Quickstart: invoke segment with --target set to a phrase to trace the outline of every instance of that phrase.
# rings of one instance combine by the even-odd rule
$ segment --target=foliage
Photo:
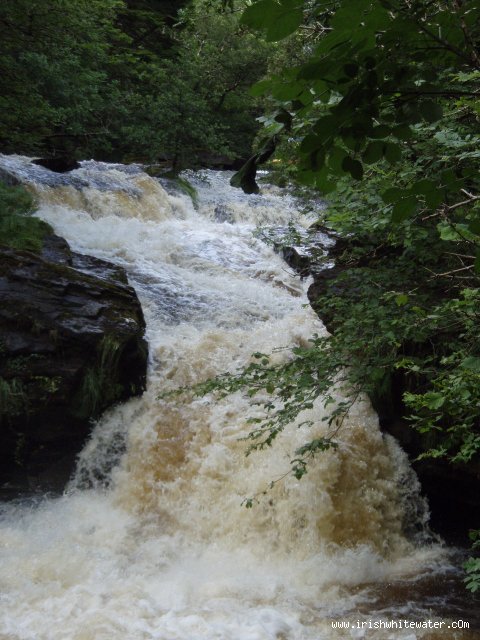
[[[266,121],[266,134],[277,135],[284,130],[299,140],[299,180],[319,188],[325,193],[334,187],[333,177],[348,173],[355,179],[361,179],[366,167],[382,159],[394,165],[415,142],[415,125],[422,122],[435,123],[442,117],[444,99],[478,115],[475,96],[478,87],[480,67],[477,49],[480,9],[475,2],[456,2],[453,13],[448,3],[419,1],[342,0],[335,3],[261,0],[247,8],[242,17],[244,23],[267,32],[272,39],[280,39],[298,28],[299,9],[303,4],[305,26],[320,34],[309,45],[310,54],[305,62],[259,82],[251,89],[255,95],[267,93],[276,104],[276,109]],[[425,193],[419,192],[401,208],[405,216],[412,214]],[[285,30],[273,35],[268,29],[278,29],[278,18],[272,4],[282,11]],[[471,172],[463,170],[457,177],[457,191],[466,186]],[[444,186],[438,179],[428,191]]]
[[[122,389],[119,379],[119,370],[118,365],[122,350],[122,346],[113,336],[106,334],[97,348],[97,356],[94,365],[86,370],[83,376],[81,387],[73,400],[76,415],[82,418],[97,416],[101,408],[118,399]]]
[[[220,14],[208,7],[208,3],[197,0],[181,13],[182,29],[176,36],[176,57],[146,66],[141,75],[142,86],[132,97],[130,109],[135,113],[134,123],[124,128],[124,142],[130,153],[135,150],[150,159],[172,158],[174,170],[208,161],[211,156],[220,155],[234,158],[248,155],[253,138],[258,128],[255,118],[258,113],[257,101],[249,95],[248,89],[253,79],[260,78],[266,69],[267,46],[239,27],[236,15]],[[144,148],[148,139],[148,149]]]
[[[422,380],[415,392],[406,393],[404,400],[419,431],[445,431],[443,454],[451,453],[453,461],[470,459],[480,447],[476,396],[478,344],[474,329],[478,314],[477,292],[480,251],[478,119],[480,8],[477,2],[453,2],[453,9],[444,2],[344,0],[331,4],[260,0],[246,9],[241,20],[250,26],[267,32],[267,38],[278,40],[297,30],[311,28],[319,34],[306,61],[255,85],[252,92],[269,94],[277,109],[264,119],[266,131],[274,139],[286,131],[297,154],[296,179],[331,194],[328,223],[343,235],[356,234],[343,259],[346,269],[334,284],[337,290],[321,299],[322,313],[336,318],[336,342],[342,334],[345,344],[368,340],[360,361],[371,360],[374,372],[401,370]],[[373,393],[368,365],[361,386]],[[422,344],[421,363],[416,362],[412,343]],[[436,349],[424,349],[434,340]],[[301,22],[298,7],[304,8]]]
[[[257,0],[244,11],[242,22],[273,40],[303,36],[305,58],[292,65],[284,65],[252,87],[253,95],[266,95],[269,110],[263,118],[264,136],[258,146],[275,145],[288,176],[329,196],[326,223],[343,238],[336,247],[336,276],[321,282],[315,307],[333,331],[326,347],[313,341],[311,360],[316,360],[329,380],[334,382],[340,360],[346,367],[343,374],[352,391],[367,391],[377,407],[387,411],[390,401],[423,437],[423,457],[446,457],[455,465],[477,463],[480,450],[480,342],[478,337],[480,253],[479,117],[480,71],[480,2],[463,0],[338,0],[332,3],[285,0]],[[255,171],[262,158],[258,153],[233,180],[249,191],[255,190]],[[478,589],[479,560],[468,562],[468,588]],[[282,391],[282,374],[272,369],[270,387]],[[240,384],[251,385],[247,370],[236,376]],[[324,393],[324,386],[312,379],[311,392]],[[304,391],[306,403],[312,396]]]
[[[29,215],[33,209],[33,200],[30,194],[22,187],[9,187],[0,182],[0,244],[16,249],[35,251],[41,250],[44,237],[53,232],[50,226],[46,223]]]
[[[265,72],[268,46],[239,27],[236,14],[215,12],[204,0],[173,2],[169,0],[96,0],[90,2],[71,0],[52,0],[45,9],[35,0],[5,0],[0,7],[0,108],[4,116],[0,125],[0,147],[2,152],[35,155],[90,157],[109,160],[171,161],[176,170],[208,159],[210,155],[247,156],[258,125],[256,120],[258,100],[249,95],[248,86]]]
[[[176,176],[174,179],[175,184],[178,189],[190,197],[192,203],[196,208],[198,205],[198,193],[195,187],[185,178],[181,176]]]
[[[33,153],[46,149],[55,151],[74,151],[77,144],[86,148],[94,148],[94,138],[103,135],[108,128],[107,119],[108,103],[115,89],[108,85],[108,75],[110,39],[118,34],[114,24],[115,13],[122,4],[117,0],[95,0],[91,2],[66,0],[54,0],[46,6],[32,0],[6,0],[0,6],[0,96],[0,109],[4,115],[0,129],[0,138],[3,151]]]
[[[28,398],[26,394],[21,380],[17,378],[10,379],[8,380],[0,376],[0,421],[15,416],[25,413],[28,403]]]
[[[465,563],[465,567],[467,574],[465,581],[468,589],[473,592],[477,592],[480,588],[480,557],[471,558]],[[480,547],[480,530],[475,530],[470,532],[470,537],[472,541],[472,548],[477,551]]]

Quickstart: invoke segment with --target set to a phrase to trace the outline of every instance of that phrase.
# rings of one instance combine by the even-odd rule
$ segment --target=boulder
[[[59,173],[64,173],[80,168],[80,163],[76,159],[69,157],[59,156],[57,157],[45,158],[41,158],[32,160],[33,163],[44,167],[52,171]]]
[[[124,270],[105,261],[72,252],[64,239],[52,235],[45,238],[42,253],[36,253],[0,247],[0,484],[4,488],[3,494],[40,490],[61,490],[72,472],[75,460],[91,430],[92,422],[108,407],[131,396],[141,394],[146,386],[147,346],[144,337],[145,324],[141,307],[135,292],[128,284]]]

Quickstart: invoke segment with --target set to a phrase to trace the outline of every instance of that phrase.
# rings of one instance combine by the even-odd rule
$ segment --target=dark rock
[[[64,264],[70,266],[72,265],[72,253],[66,240],[59,236],[52,234],[44,237],[42,243],[43,244],[41,254],[42,258],[47,261],[60,264]]]
[[[59,173],[64,173],[80,168],[80,164],[75,159],[68,157],[54,157],[50,158],[43,158],[32,160],[33,163],[44,167],[54,172]]]
[[[129,286],[123,269],[102,260],[74,253],[62,238],[47,237],[41,254],[0,247],[0,483],[27,490],[61,489],[73,470],[74,461],[91,429],[91,421],[99,417],[106,408],[144,390],[146,377],[147,346],[143,336],[145,325],[140,304],[134,290]]]
[[[382,431],[394,436],[406,452],[419,479],[423,494],[428,498],[431,514],[430,526],[449,543],[464,545],[468,544],[468,529],[480,529],[480,464],[476,462],[453,464],[443,459],[433,458],[417,459],[421,454],[439,443],[431,440],[432,434],[420,434],[404,418],[407,412],[403,402],[404,392],[411,390],[404,372],[399,370],[387,374],[380,386],[383,390],[369,394],[372,405],[378,414]],[[336,244],[328,249],[328,257],[335,261],[332,267],[312,273],[314,280],[308,290],[308,297],[311,305],[330,333],[335,333],[338,319],[322,305],[322,298],[327,293],[354,299],[357,294],[355,279],[342,277],[346,270],[362,267],[374,268],[377,259],[392,256],[395,250],[389,247],[377,247],[372,243],[371,252],[362,251],[358,260],[353,258],[355,248],[369,246],[367,242],[354,238],[337,239]],[[404,344],[404,353],[408,354],[410,345]],[[418,356],[419,343],[415,343],[415,348]]]
[[[338,278],[345,269],[345,266],[340,266],[336,264],[319,272],[315,273],[314,280],[308,289],[307,294],[310,304],[322,321],[328,331],[331,333],[335,330],[335,317],[324,308],[322,304],[322,298],[328,291],[341,295],[345,292],[345,288],[349,285]]]
[[[326,268],[328,252],[330,248],[334,245],[334,237],[325,227],[315,226],[312,225],[309,229],[286,227],[279,227],[275,229],[273,237],[271,237],[275,251],[281,253],[283,258],[291,268],[299,274],[301,278],[318,273],[322,273]]]
[[[302,278],[307,276],[310,274],[311,262],[311,256],[307,252],[302,250],[302,248],[294,246],[285,246],[281,249],[283,258],[291,268],[295,270]]]
[[[17,186],[21,184],[21,180],[6,169],[0,166],[0,182],[8,186]]]
[[[432,529],[438,533],[450,544],[468,545],[468,529],[480,529],[480,463],[476,462],[454,464],[444,459],[428,458],[418,460],[419,456],[436,442],[428,442],[428,436],[415,431],[404,419],[400,418],[401,409],[397,415],[381,416],[380,423],[383,431],[395,437],[408,456],[421,484],[423,493],[428,499],[431,514],[430,523]],[[395,389],[395,395],[400,391],[400,386]]]
[[[74,253],[72,255],[71,265],[76,269],[87,274],[93,275],[101,279],[128,285],[128,279],[125,270],[119,266],[104,260],[87,255]]]

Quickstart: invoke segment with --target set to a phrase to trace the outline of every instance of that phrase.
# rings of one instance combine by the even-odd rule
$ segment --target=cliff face
[[[91,429],[91,423],[108,407],[131,396],[141,394],[145,387],[147,360],[147,345],[144,338],[145,324],[141,307],[135,292],[128,284],[124,270],[105,261],[72,252],[64,239],[51,235],[44,239],[42,253],[0,247],[0,481],[5,496],[22,491],[61,489],[72,471],[75,459]]]
[[[403,401],[404,392],[411,390],[408,379],[404,371],[395,370],[389,373],[388,384],[378,383],[377,389],[370,393],[370,399],[379,416],[380,424],[383,431],[395,437],[408,455],[420,481],[424,495],[428,498],[431,514],[431,526],[449,542],[462,544],[466,543],[468,530],[479,526],[478,514],[480,510],[480,464],[476,458],[466,463],[453,463],[441,458],[425,458],[418,461],[418,457],[433,446],[431,435],[416,431],[405,418],[407,411]],[[325,303],[326,296],[349,300],[355,299],[357,283],[354,278],[343,278],[344,271],[365,268],[376,269],[376,260],[386,257],[395,259],[395,254],[382,254],[381,251],[393,251],[387,248],[375,250],[370,260],[364,257],[356,261],[352,257],[354,249],[362,245],[354,238],[337,238],[335,245],[326,246],[327,255],[318,260],[315,254],[320,255],[326,244],[311,247],[308,254],[303,254],[299,260],[294,247],[283,247],[283,255],[288,264],[302,276],[311,275],[314,279],[308,290],[308,297],[311,305],[330,333],[334,333],[342,322]],[[343,256],[344,252],[349,258],[347,265]],[[419,342],[415,346],[418,351],[423,345]]]
[[[403,401],[404,393],[410,390],[406,374],[400,370],[391,371],[388,385],[383,385],[379,382],[378,389],[370,395],[370,399],[379,416],[380,424],[383,431],[395,437],[408,455],[420,481],[424,495],[428,498],[431,514],[431,526],[449,542],[462,544],[468,541],[467,533],[470,528],[477,528],[480,508],[480,464],[475,457],[470,462],[454,464],[442,458],[429,458],[418,460],[419,456],[433,446],[430,435],[415,430],[405,418],[407,411]],[[314,280],[308,290],[308,296],[311,306],[322,320],[330,334],[335,332],[341,319],[337,318],[326,308],[322,301],[327,294],[349,299],[354,297],[355,292],[348,287],[355,287],[355,279],[346,280],[341,277],[347,267],[341,258],[342,252],[356,246],[356,239],[340,239],[329,250],[329,258],[335,263],[330,269],[319,270],[313,262],[308,269]],[[350,270],[362,267],[375,268],[375,260],[379,255],[377,251],[376,257],[369,262],[364,260],[355,264],[351,261],[348,266]],[[418,343],[415,348],[421,349],[422,344]]]

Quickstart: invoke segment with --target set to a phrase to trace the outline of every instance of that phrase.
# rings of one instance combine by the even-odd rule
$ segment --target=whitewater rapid
[[[88,162],[66,176],[58,176],[19,157],[4,157],[1,162],[35,193],[39,207],[36,215],[50,223],[75,249],[125,266],[145,312],[150,353],[148,388],[144,395],[108,411],[96,426],[79,459],[76,473],[63,496],[3,504],[0,531],[0,640],[318,640],[334,638],[417,638],[421,633],[331,629],[333,620],[430,615],[421,601],[397,605],[382,594],[393,581],[417,582],[426,576],[443,576],[452,570],[446,550],[421,535],[408,539],[406,529],[425,533],[428,514],[406,457],[393,439],[380,433],[377,417],[365,398],[357,401],[341,430],[339,449],[318,456],[301,482],[290,475],[265,492],[271,481],[284,475],[297,447],[323,432],[325,411],[320,398],[302,420],[312,419],[313,429],[292,424],[271,449],[245,457],[246,419],[260,410],[241,391],[219,401],[209,395],[195,400],[159,399],[161,393],[246,365],[255,351],[273,352],[276,362],[289,357],[287,346],[308,346],[310,336],[326,331],[306,302],[305,285],[258,235],[257,226],[310,225],[294,198],[270,186],[260,195],[247,196],[228,187],[228,173],[205,171],[188,176],[198,191],[197,209],[186,195],[166,189],[138,167]],[[241,506],[242,501],[253,494],[259,498],[252,510]]]

